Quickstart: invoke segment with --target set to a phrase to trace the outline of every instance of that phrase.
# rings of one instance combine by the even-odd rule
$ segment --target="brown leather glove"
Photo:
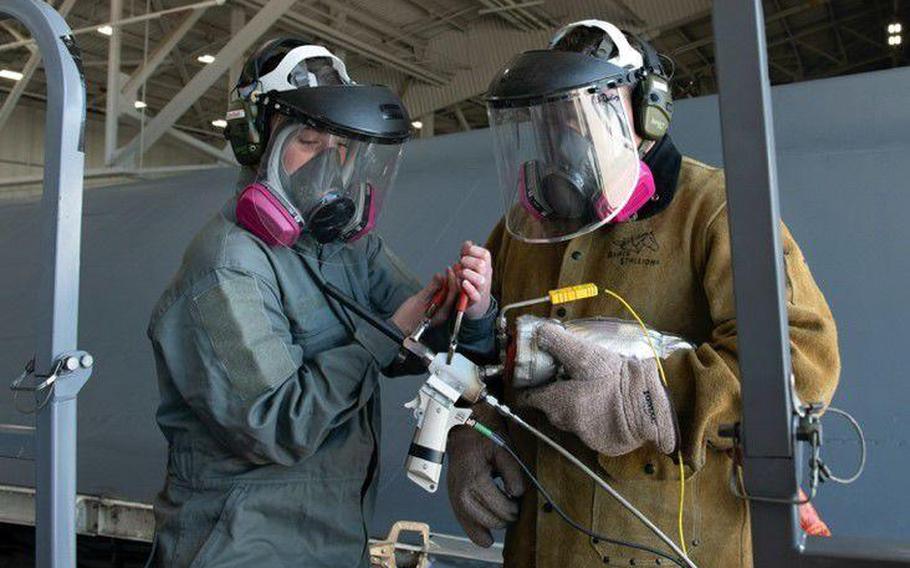
[[[563,365],[570,379],[523,391],[517,396],[517,406],[536,408],[545,414],[552,425],[575,434],[591,449],[610,456],[624,455],[652,441],[665,455],[675,453],[679,439],[677,418],[667,392],[662,383],[653,359],[641,361],[623,358],[600,346],[587,342],[556,324],[549,322],[539,326],[537,338],[539,345]]]
[[[457,426],[450,431],[447,448],[448,460],[447,483],[449,499],[456,517],[470,540],[483,548],[493,545],[491,530],[504,528],[518,518],[519,507],[518,498],[526,491],[522,470],[508,453],[468,426]],[[504,436],[505,428],[500,418],[489,408],[478,405],[475,410],[475,416],[478,421]],[[493,480],[497,477],[502,479],[504,491]]]

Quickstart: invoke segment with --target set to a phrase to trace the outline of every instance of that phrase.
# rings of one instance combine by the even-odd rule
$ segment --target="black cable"
[[[143,568],[150,568],[155,559],[155,555],[157,548],[158,541],[157,530],[153,537],[152,546],[146,561]]]
[[[352,298],[327,281],[317,278],[316,282],[325,292],[329,296],[356,314],[373,327],[388,337],[393,341],[399,344],[404,342],[405,336],[397,327],[381,319],[369,310],[358,303]]]
[[[635,549],[653,554],[668,560],[682,568],[686,568],[678,559],[670,555],[645,545],[610,538],[582,526],[567,515],[554,501],[547,491],[513,449],[496,433],[491,431],[492,441],[507,451],[518,464],[540,493],[558,514],[562,520],[575,529],[594,539],[619,546]]]

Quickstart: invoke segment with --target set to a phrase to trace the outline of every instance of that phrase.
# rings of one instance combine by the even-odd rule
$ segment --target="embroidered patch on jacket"
[[[656,266],[660,264],[660,259],[656,256],[661,247],[652,231],[645,231],[611,242],[608,258],[613,259],[621,266],[631,266],[635,265],[648,266]]]

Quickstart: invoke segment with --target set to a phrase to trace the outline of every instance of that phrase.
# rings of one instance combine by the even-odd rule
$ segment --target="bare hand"
[[[470,299],[465,315],[470,319],[479,319],[486,315],[491,303],[491,286],[493,273],[491,255],[488,250],[467,240],[462,246],[460,263],[462,267],[460,278],[462,288]]]
[[[448,288],[446,297],[442,305],[438,308],[431,321],[432,327],[447,320],[451,311],[456,297],[457,287],[457,280],[451,268],[444,273],[437,273],[425,287],[416,294],[405,300],[392,317],[392,321],[405,335],[410,335],[417,327],[423,319],[427,308],[437,290],[444,285]]]

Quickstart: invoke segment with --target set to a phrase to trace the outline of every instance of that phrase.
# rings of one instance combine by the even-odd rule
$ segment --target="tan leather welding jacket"
[[[551,245],[527,244],[509,237],[501,222],[487,241],[494,258],[494,294],[503,305],[544,295],[548,289],[590,282],[615,291],[630,302],[650,327],[685,337],[700,347],[671,355],[664,363],[673,401],[679,415],[686,476],[684,526],[689,555],[702,568],[727,568],[752,566],[748,505],[732,495],[728,487],[732,466],[730,440],[718,436],[718,426],[739,421],[741,408],[731,256],[723,171],[680,156],[667,137],[648,159],[658,181],[658,201],[647,206],[637,220],[605,227],[570,241]],[[799,394],[806,401],[830,401],[838,381],[840,367],[835,324],[831,312],[790,232],[783,228],[783,235],[792,362]],[[506,568],[571,568],[670,565],[651,554],[592,540],[563,523],[532,490],[523,497],[519,521],[506,533]],[[667,550],[651,533],[590,480],[552,450],[510,426],[509,435],[555,499],[574,519],[608,537],[639,542]],[[591,465],[676,541],[680,468],[650,445],[616,458],[595,454],[574,436],[547,425],[541,414],[524,413]],[[596,316],[630,317],[616,300],[603,293],[595,298],[561,306],[542,305],[510,313],[510,321],[524,313],[568,319]],[[507,387],[506,403],[515,401]]]

